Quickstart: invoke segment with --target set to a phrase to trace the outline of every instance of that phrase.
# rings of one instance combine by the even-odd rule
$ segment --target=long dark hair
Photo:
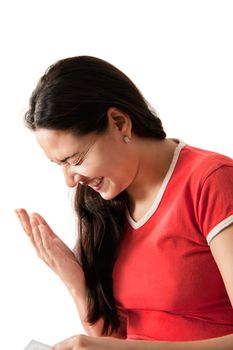
[[[51,65],[39,81],[30,99],[29,109],[25,115],[25,123],[32,131],[41,128],[56,130],[67,130],[78,136],[94,132],[101,134],[106,130],[108,125],[107,116],[108,107],[116,107],[128,114],[132,122],[132,131],[139,136],[149,138],[164,139],[166,135],[163,129],[162,124],[155,111],[151,108],[135,85],[125,74],[109,63],[98,58],[87,56],[80,56],[63,59]],[[79,185],[76,190],[74,201],[74,206],[78,217],[79,227],[79,233],[74,252],[84,271],[88,301],[87,320],[90,324],[95,324],[101,317],[103,321],[103,328],[102,333],[106,335],[118,330],[120,325],[118,312],[113,293],[112,272],[117,256],[125,225],[125,214],[127,203],[127,196],[125,191],[121,193],[112,200],[105,200],[96,192],[87,186]]]

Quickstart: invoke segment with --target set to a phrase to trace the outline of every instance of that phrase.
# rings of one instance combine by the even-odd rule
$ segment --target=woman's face
[[[76,136],[69,132],[57,130],[39,129],[35,132],[37,140],[48,158],[62,167],[66,183],[70,187],[74,187],[80,184],[89,186],[96,191],[105,199],[111,199],[130,186],[134,180],[136,176],[138,168],[138,159],[136,149],[134,142],[126,143],[124,140],[124,136],[131,138],[131,121],[126,115],[114,107],[108,109],[108,118],[109,122],[108,129],[102,134],[93,133],[82,136]]]

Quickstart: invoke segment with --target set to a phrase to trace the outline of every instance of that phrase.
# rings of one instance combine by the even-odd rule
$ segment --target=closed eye
[[[72,166],[76,166],[81,165],[81,164],[84,160],[91,146],[89,148],[88,147],[84,153],[83,151],[83,154],[74,160],[71,164]]]
[[[77,166],[81,164],[82,163],[81,159],[80,161],[73,163],[75,164],[70,164],[73,166]]]
[[[73,161],[70,165],[72,166],[76,166],[81,165],[82,161],[83,163],[84,157],[80,157],[82,158],[79,158]]]

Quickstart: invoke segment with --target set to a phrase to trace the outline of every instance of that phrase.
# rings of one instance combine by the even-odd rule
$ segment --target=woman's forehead
[[[76,135],[70,131],[64,130],[57,130],[43,129],[41,128],[35,131],[35,132],[37,140],[40,144],[51,146],[55,146],[56,147],[60,145],[71,145],[75,143],[77,145],[81,144],[80,145],[80,146],[91,140],[94,136],[98,135],[95,133],[91,133],[84,135]]]
[[[80,151],[81,151],[82,147],[85,143],[85,140],[88,140],[87,135],[83,136],[77,136],[68,131],[60,130],[38,129],[35,133],[37,141],[49,159],[56,161],[67,158]]]

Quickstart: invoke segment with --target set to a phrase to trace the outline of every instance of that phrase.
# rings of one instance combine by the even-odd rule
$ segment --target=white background
[[[22,120],[28,104],[28,99],[37,81],[51,63],[65,57],[84,54],[96,56],[109,61],[125,72],[136,84],[150,103],[157,109],[169,137],[177,137],[192,145],[216,151],[233,157],[232,121],[233,109],[232,96],[233,74],[233,19],[232,1],[220,0],[142,0],[100,0],[96,1],[72,0],[11,1],[0,2],[0,99],[1,103],[0,130],[0,300],[0,349],[23,349],[32,338],[52,344],[74,334],[83,333],[74,304],[68,292],[59,280],[37,256],[19,224],[13,209],[19,207],[41,213],[67,244],[72,248],[75,238],[75,227],[69,192],[64,183],[60,168],[54,166],[44,157],[31,132],[25,129]]]

